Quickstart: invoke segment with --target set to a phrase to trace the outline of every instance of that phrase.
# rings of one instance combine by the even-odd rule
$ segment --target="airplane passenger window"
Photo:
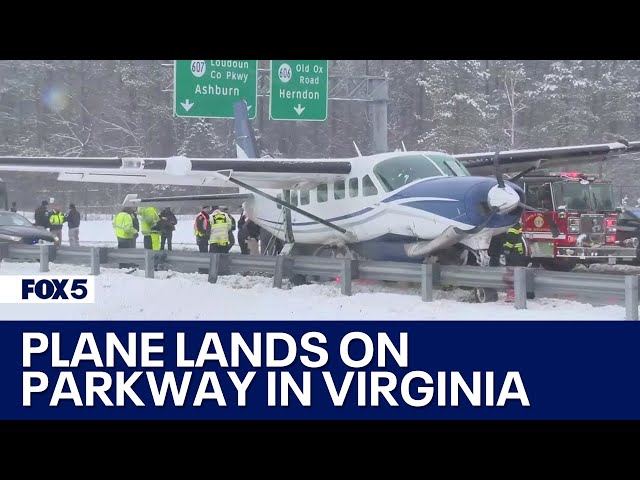
[[[306,205],[310,203],[310,195],[309,190],[304,190],[306,191],[300,191],[299,197],[300,199],[300,204],[302,205]]]
[[[328,199],[328,188],[327,184],[321,184],[317,186],[317,202],[319,203],[326,202]]]
[[[432,177],[442,177],[444,173],[435,165],[439,162],[432,161],[424,155],[407,154],[409,155],[401,155],[384,160],[374,166],[373,171],[382,184],[386,191],[393,191],[416,180]],[[451,173],[455,174],[450,168],[446,168],[442,171]]]
[[[359,190],[358,192],[358,187],[359,179],[357,178],[351,178],[349,181],[349,194],[350,198],[353,198],[358,196]]]
[[[378,191],[375,185],[369,176],[370,175],[366,175],[363,179],[363,194],[364,196],[368,196],[377,195]]]
[[[293,190],[290,193],[290,203],[295,206],[299,205],[298,204],[298,192]]]
[[[345,197],[345,181],[343,180],[339,180],[334,183],[334,199],[338,200],[339,199],[344,199]]]

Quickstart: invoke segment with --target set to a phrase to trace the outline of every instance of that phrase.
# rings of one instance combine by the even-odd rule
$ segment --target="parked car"
[[[17,213],[6,211],[0,211],[0,242],[35,244],[46,242],[54,242],[55,236],[43,227],[36,226],[25,217]]]

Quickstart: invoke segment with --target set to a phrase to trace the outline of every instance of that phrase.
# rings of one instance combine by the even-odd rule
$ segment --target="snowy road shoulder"
[[[341,295],[338,284],[306,285],[283,290],[272,288],[272,278],[235,275],[220,277],[217,284],[208,284],[206,275],[169,272],[156,272],[155,279],[146,279],[141,270],[127,276],[122,270],[103,268],[101,274],[96,277],[96,304],[20,305],[8,304],[0,305],[0,320],[489,320],[625,320],[625,309],[619,306],[594,307],[571,301],[555,299],[528,300],[526,310],[516,310],[513,305],[502,300],[488,304],[467,303],[462,301],[468,294],[462,290],[436,291],[434,302],[422,302],[418,289],[355,283],[351,297]],[[0,275],[38,274],[38,263],[5,263],[0,264]],[[50,263],[50,274],[86,275],[89,268]]]

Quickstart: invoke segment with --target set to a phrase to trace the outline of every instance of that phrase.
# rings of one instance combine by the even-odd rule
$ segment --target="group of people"
[[[34,224],[49,230],[54,235],[55,239],[54,243],[59,246],[62,242],[62,230],[65,223],[68,227],[69,244],[73,247],[80,247],[79,238],[80,214],[72,202],[69,206],[69,212],[63,213],[57,205],[53,205],[51,210],[49,210],[49,203],[44,199],[35,211],[34,216]],[[15,208],[15,201],[12,205],[12,211],[18,211],[13,209]]]
[[[235,218],[229,214],[227,207],[215,206],[204,206],[195,218],[193,227],[196,243],[200,252],[221,253],[228,253],[236,243],[236,230],[238,243],[242,254],[255,255],[261,255],[260,244],[266,247],[264,234],[268,234],[267,243],[272,240],[270,232],[265,232],[243,212],[237,224]],[[113,218],[113,227],[118,243],[118,248],[135,248],[137,239],[141,233],[144,238],[144,248],[154,250],[165,250],[165,243],[168,250],[172,250],[172,235],[176,228],[177,218],[168,206],[160,212],[153,206],[136,208],[130,207],[125,207]],[[282,249],[281,242],[276,241],[276,249]]]
[[[196,217],[194,224],[194,234],[200,252],[228,253],[236,241],[234,233],[237,229],[237,240],[242,254],[260,255],[259,245],[261,230],[259,226],[247,217],[244,211],[237,224],[233,216],[229,215],[227,208],[215,206],[204,206]]]
[[[169,206],[160,212],[153,206],[139,207],[137,210],[133,207],[126,206],[114,218],[112,224],[118,243],[118,248],[136,248],[136,241],[141,233],[143,236],[143,245],[145,249],[154,250],[164,250],[166,245],[168,250],[172,250],[172,236],[177,224],[177,219]]]

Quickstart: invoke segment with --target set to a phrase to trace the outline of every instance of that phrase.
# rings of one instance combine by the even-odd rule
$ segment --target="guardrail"
[[[181,272],[194,272],[207,273],[209,283],[216,283],[219,276],[241,273],[259,273],[273,275],[273,287],[282,288],[283,279],[298,275],[340,278],[341,293],[345,295],[352,295],[352,279],[364,279],[416,283],[421,285],[421,296],[424,301],[433,301],[433,291],[446,285],[456,287],[489,288],[501,291],[513,288],[515,293],[514,306],[517,310],[526,308],[528,292],[540,297],[580,298],[592,303],[600,303],[625,305],[627,320],[638,320],[638,300],[639,296],[638,275],[618,275],[597,273],[555,272],[529,268],[453,266],[391,262],[366,261],[302,256],[256,256],[236,254],[218,254],[183,251],[154,251],[142,249],[123,249],[99,247],[57,247],[53,245],[27,245],[0,243],[0,259],[31,261],[39,261],[41,272],[48,272],[50,261],[90,266],[91,275],[99,275],[102,265],[136,266],[144,269],[146,278],[153,278],[157,266]]]

